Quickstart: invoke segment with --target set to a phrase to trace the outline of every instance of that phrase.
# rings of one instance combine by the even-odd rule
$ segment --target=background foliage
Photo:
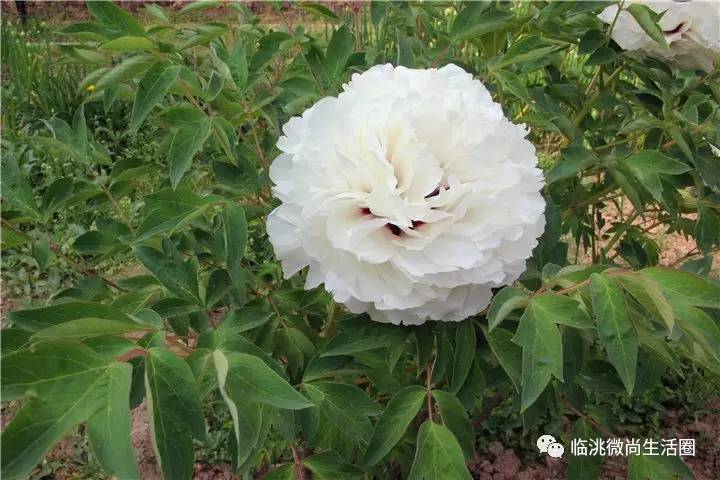
[[[2,231],[5,293],[34,297],[32,308],[11,312],[2,335],[2,400],[21,406],[2,434],[2,475],[24,479],[56,443],[81,423],[102,471],[120,478],[139,478],[130,440],[130,410],[145,402],[164,478],[192,478],[195,456],[211,451],[247,478],[267,464],[277,465],[266,478],[397,478],[470,478],[465,464],[487,441],[482,432],[505,436],[507,427],[522,429],[522,441],[532,444],[539,433],[552,431],[568,445],[573,436],[608,436],[635,431],[658,410],[647,400],[683,378],[717,386],[720,373],[720,285],[709,275],[720,240],[720,162],[711,149],[720,143],[719,74],[672,70],[662,63],[621,52],[596,14],[610,2],[369,3],[336,13],[323,4],[303,3],[275,11],[276,25],[265,24],[242,3],[203,1],[172,11],[150,3],[135,17],[109,2],[88,2],[91,19],[52,32],[39,24],[27,42],[25,31],[3,26],[3,86]],[[497,292],[488,311],[459,323],[431,322],[419,327],[395,327],[348,314],[321,289],[304,292],[302,274],[284,281],[264,232],[264,218],[274,206],[267,173],[283,123],[323,96],[336,95],[352,73],[383,62],[423,69],[456,62],[485,83],[511,119],[528,124],[546,173],[547,228],[520,282]],[[698,246],[677,269],[658,266],[660,249],[647,223],[691,236]],[[692,476],[678,457],[666,463],[646,457],[629,459],[630,478]],[[567,478],[597,478],[600,457],[569,458]],[[613,204],[621,215],[607,226],[602,211]],[[563,433],[558,422],[563,415],[577,421],[571,432]],[[205,9],[220,7],[220,20],[207,20]],[[488,420],[487,406],[500,406]]]

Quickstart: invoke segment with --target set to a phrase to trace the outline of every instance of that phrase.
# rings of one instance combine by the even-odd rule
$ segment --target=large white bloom
[[[337,98],[327,97],[284,125],[278,147],[284,152],[274,160],[270,172],[275,194],[283,203],[268,218],[267,229],[286,278],[308,265],[306,289],[324,283],[335,299],[356,313],[367,312],[376,321],[419,325],[428,319],[459,321],[484,309],[491,299],[491,288],[511,283],[525,270],[525,263],[544,228],[544,201],[540,193],[542,179],[533,145],[524,138],[528,130],[510,122],[481,83],[455,64],[438,69],[416,70],[381,64],[354,76]]]
[[[612,37],[622,49],[634,51],[642,51],[653,57],[666,60],[672,64],[684,68],[702,69],[710,72],[720,52],[720,0],[680,0],[670,1],[626,0],[612,33]],[[641,3],[658,13],[665,12],[659,23],[668,44],[668,48],[660,44],[647,35],[626,8],[633,3]],[[599,16],[605,23],[612,23],[618,10],[618,5],[613,5],[606,8]]]

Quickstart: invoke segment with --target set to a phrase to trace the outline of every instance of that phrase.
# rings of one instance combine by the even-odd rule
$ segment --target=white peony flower
[[[670,1],[626,0],[612,32],[612,37],[624,50],[641,51],[653,57],[666,60],[672,64],[682,68],[702,69],[711,72],[720,52],[720,0],[680,0]],[[668,44],[667,48],[649,37],[626,9],[632,3],[641,3],[658,13],[665,12],[659,23]],[[612,5],[603,10],[599,18],[607,23],[612,23],[618,10],[618,5]]]
[[[459,321],[484,309],[492,298],[491,288],[508,284],[519,278],[544,226],[544,200],[539,192],[543,183],[533,145],[524,138],[528,130],[509,121],[481,83],[455,64],[438,69],[416,70],[388,65],[375,66],[362,74],[355,74],[338,97],[327,97],[285,124],[277,146],[284,152],[274,160],[270,172],[275,194],[283,203],[268,216],[267,231],[287,278],[308,265],[306,289],[323,283],[332,296],[354,313],[368,312],[374,321],[420,325],[427,320]]]

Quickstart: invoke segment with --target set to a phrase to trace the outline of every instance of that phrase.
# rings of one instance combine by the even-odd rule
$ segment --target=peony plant
[[[72,272],[73,284],[10,314],[2,336],[2,400],[14,415],[2,433],[1,476],[17,480],[37,474],[48,451],[79,425],[104,473],[118,479],[141,478],[130,438],[132,410],[146,413],[159,469],[166,480],[190,479],[202,454],[228,462],[241,478],[353,478],[468,479],[468,462],[490,438],[489,414],[513,411],[507,429],[523,426],[522,443],[535,450],[538,436],[565,446],[566,479],[599,479],[603,457],[574,455],[569,446],[576,439],[619,437],[645,428],[618,409],[664,388],[692,368],[710,385],[720,377],[720,290],[713,264],[720,242],[720,126],[716,4],[695,2],[662,5],[633,2],[375,2],[347,7],[313,3],[274,5],[271,24],[241,3],[200,1],[174,9],[148,3],[134,16],[108,0],[86,3],[91,19],[59,29],[61,62],[81,64],[88,71],[77,87],[86,97],[72,118],[53,117],[2,145],[2,226],[16,249],[30,248],[39,267],[52,257]],[[121,116],[126,132],[156,132],[157,159],[122,155],[109,148],[108,135],[87,122],[89,110]],[[634,455],[626,457],[629,479],[691,477],[683,458]],[[27,160],[40,154],[62,156],[87,175],[58,179],[42,192],[35,189]],[[667,261],[656,229],[690,238],[695,247],[677,260]],[[87,215],[66,249],[49,227],[79,210]]]

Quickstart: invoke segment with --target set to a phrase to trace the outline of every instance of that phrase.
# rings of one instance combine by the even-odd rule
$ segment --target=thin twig
[[[291,442],[290,444],[293,457],[295,472],[295,476],[296,480],[304,480],[304,473],[303,469],[302,460],[299,455],[295,446],[295,442]]]

